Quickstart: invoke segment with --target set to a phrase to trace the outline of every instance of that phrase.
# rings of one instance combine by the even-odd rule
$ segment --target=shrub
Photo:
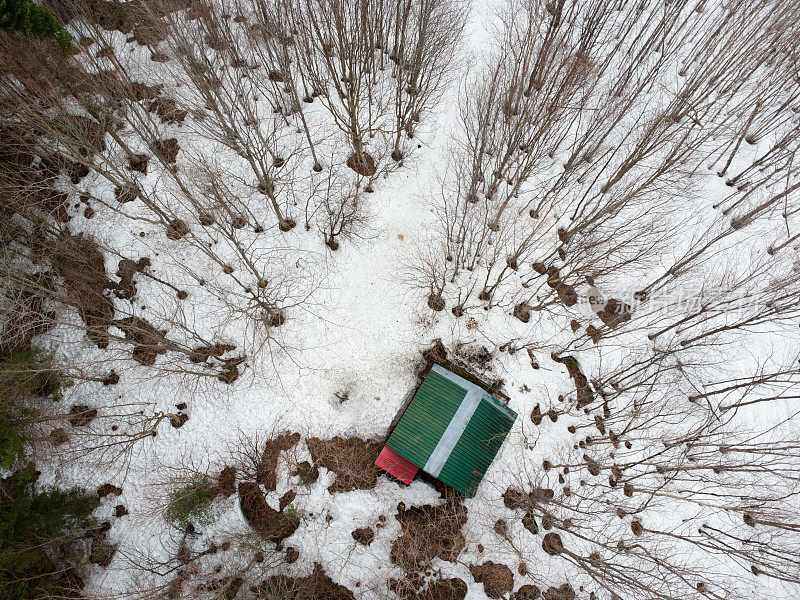
[[[211,504],[216,494],[216,490],[210,478],[202,475],[193,479],[181,487],[176,489],[171,493],[169,503],[165,511],[165,516],[168,521],[184,528],[191,523],[195,523],[199,525],[208,525],[214,521],[211,512]]]
[[[0,468],[6,469],[10,469],[13,465],[22,448],[22,440],[20,436],[17,432],[6,419],[0,416]]]
[[[0,29],[17,32],[27,37],[33,37],[52,40],[62,50],[69,50],[72,46],[72,38],[55,16],[46,8],[36,3],[32,0],[0,0]]]
[[[99,503],[99,498],[77,489],[64,491],[55,489],[37,493],[32,488],[37,475],[31,465],[18,471],[2,482],[4,495],[0,509],[0,597],[11,600],[27,600],[31,598],[66,595],[69,585],[63,576],[65,564],[74,563],[71,556],[74,541],[80,536],[82,528],[93,524],[90,515]]]
[[[11,352],[0,359],[0,392],[6,399],[13,398],[21,394],[59,399],[62,388],[67,387],[69,382],[58,369],[54,368],[52,362],[52,357],[38,350],[30,348]]]

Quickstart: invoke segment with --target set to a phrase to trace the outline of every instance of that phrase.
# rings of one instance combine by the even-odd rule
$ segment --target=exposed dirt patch
[[[562,281],[558,267],[551,266],[546,269],[547,279],[547,285],[554,290],[563,304],[568,307],[574,306],[577,302],[578,296],[574,287]]]
[[[466,540],[461,531],[467,519],[467,510],[459,500],[449,500],[440,506],[425,506],[406,509],[402,503],[398,507],[397,519],[401,522],[402,534],[393,544],[390,555],[392,562],[404,569],[407,573],[413,573],[423,569],[436,557],[449,561],[455,561],[465,546]]]
[[[551,532],[546,534],[542,542],[542,549],[548,554],[552,556],[557,556],[564,552],[564,548],[563,543],[559,534]]]
[[[236,467],[229,466],[222,469],[217,479],[217,488],[220,494],[226,498],[232,496],[236,491]]]
[[[290,490],[280,497],[279,502],[279,509],[282,513],[287,507],[289,507],[296,497],[296,493],[294,490]]]
[[[347,166],[357,173],[363,176],[373,176],[377,171],[377,167],[374,158],[369,154],[363,151],[360,155],[352,154],[347,160]]]
[[[49,433],[48,439],[53,446],[59,446],[65,443],[69,440],[69,435],[65,428],[55,428]]]
[[[190,360],[194,363],[201,363],[206,362],[210,357],[219,358],[225,353],[236,349],[235,345],[220,343],[214,343],[216,344],[195,347],[190,354]]]
[[[534,585],[527,584],[522,586],[515,592],[511,596],[511,600],[535,600],[540,597],[540,592],[539,588]]]
[[[577,404],[579,408],[591,404],[594,400],[594,396],[590,386],[588,380],[582,372],[576,359],[571,356],[560,357],[554,354],[550,355],[554,361],[565,365],[569,375],[572,379],[575,385],[577,394]]]
[[[119,495],[123,492],[122,488],[112,485],[114,484],[106,483],[98,487],[97,491],[97,495],[102,498],[111,495]]]
[[[482,371],[491,371],[492,354],[484,346],[461,345],[454,350],[452,358],[448,353],[440,339],[436,339],[431,347],[427,349],[422,353],[425,360],[439,365],[445,368],[476,385],[508,401],[508,397],[502,390],[504,383],[502,379],[482,380],[473,373],[470,368],[476,368]],[[462,359],[468,364],[468,368],[458,359]]]
[[[158,96],[150,102],[148,109],[151,112],[155,112],[166,124],[182,124],[188,114],[186,110],[179,109],[175,100],[171,98],[163,96]]]
[[[589,325],[586,329],[586,333],[595,344],[598,343],[602,336],[602,332],[593,325]]]
[[[326,468],[336,474],[336,478],[328,489],[331,493],[341,493],[359,489],[372,489],[375,485],[381,471],[374,463],[383,447],[382,443],[354,437],[348,438],[337,436],[331,439],[309,438],[307,442],[314,464]]]
[[[280,512],[273,509],[268,505],[262,493],[260,488],[256,482],[241,482],[238,487],[239,500],[242,513],[249,524],[268,541],[279,542],[293,534],[300,524],[299,517],[293,512]]]
[[[576,594],[573,588],[566,582],[559,587],[551,587],[543,593],[544,600],[575,600]]]
[[[505,506],[512,509],[528,509],[532,504],[539,503],[545,503],[549,502],[553,499],[555,494],[553,490],[549,488],[535,487],[529,492],[525,493],[515,488],[511,487],[506,490],[503,494],[503,498]]]
[[[602,320],[604,324],[611,328],[615,328],[622,323],[631,320],[630,305],[612,298],[606,302],[603,309],[597,313],[598,317]]]
[[[288,547],[285,551],[285,562],[288,564],[292,564],[296,562],[299,558],[299,552],[296,548],[292,547]]]
[[[363,545],[367,546],[374,540],[375,534],[374,530],[368,526],[363,528],[359,528],[352,532],[352,537],[359,543]]]
[[[168,164],[175,164],[178,152],[180,148],[177,138],[169,138],[164,140],[160,140],[154,145],[153,150],[162,160]]]
[[[514,582],[513,573],[506,565],[499,563],[487,562],[480,565],[474,565],[470,566],[470,570],[476,582],[483,583],[485,592],[489,597],[498,599],[509,593],[513,588]]]
[[[142,174],[147,174],[149,158],[147,154],[133,154],[129,159],[129,168],[133,171],[138,172]]]
[[[140,196],[140,191],[138,187],[132,184],[126,184],[121,187],[117,187],[115,190],[115,197],[119,203],[124,204],[135,200]]]
[[[296,433],[285,433],[267,441],[261,454],[259,463],[256,466],[255,473],[256,481],[268,491],[274,491],[277,485],[276,478],[276,469],[280,454],[294,447],[300,441],[300,434]]]
[[[349,589],[334,582],[324,571],[320,565],[316,563],[313,571],[310,575],[300,578],[294,578],[281,575],[268,578],[254,590],[265,598],[278,598],[286,600],[354,600],[354,595]]]
[[[130,299],[134,297],[136,293],[136,284],[133,277],[138,273],[142,273],[151,263],[149,258],[144,257],[136,261],[125,258],[121,259],[116,270],[116,276],[121,280],[115,287],[117,298]]]
[[[421,596],[421,600],[463,600],[467,592],[467,584],[462,580],[458,578],[453,578],[449,579],[443,579],[437,580],[429,585],[428,589]]]
[[[179,240],[189,234],[190,230],[187,224],[182,219],[172,219],[167,226],[167,232],[166,234],[168,239],[175,241]]]
[[[310,485],[316,482],[319,476],[319,468],[308,461],[303,461],[298,463],[292,475],[300,478],[301,482],[305,485]]]
[[[134,347],[132,354],[133,358],[143,365],[153,366],[158,355],[165,354],[170,345],[165,336],[165,332],[157,329],[144,319],[137,317],[127,317],[127,318],[115,321],[113,324],[123,331],[126,339],[130,341]]]
[[[109,343],[108,329],[114,317],[113,303],[104,293],[112,286],[106,274],[103,256],[98,247],[92,240],[86,237],[65,235],[60,237],[52,246],[52,262],[55,272],[64,279],[67,289],[66,302],[75,307],[86,325],[88,337],[101,348],[106,348]]]
[[[68,420],[73,427],[81,427],[86,426],[91,423],[92,420],[97,417],[98,412],[97,409],[91,408],[85,405],[73,405],[70,409]]]
[[[440,294],[429,294],[427,302],[428,306],[433,310],[438,312],[444,310],[445,306],[446,306],[445,301]]]
[[[515,306],[513,312],[513,316],[518,319],[524,323],[528,323],[530,319],[531,308],[528,304],[523,302]]]
[[[391,579],[388,586],[401,598],[408,600],[463,600],[468,590],[467,584],[459,578],[441,579],[429,582],[418,575],[404,579]]]

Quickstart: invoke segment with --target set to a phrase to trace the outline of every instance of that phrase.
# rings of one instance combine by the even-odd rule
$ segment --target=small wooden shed
[[[375,464],[405,483],[410,483],[420,469],[467,496],[472,497],[515,421],[517,414],[496,397],[477,385],[435,363],[431,368],[391,433]]]

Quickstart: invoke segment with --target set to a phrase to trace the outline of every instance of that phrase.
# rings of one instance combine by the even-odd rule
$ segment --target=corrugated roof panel
[[[386,443],[387,446],[419,467],[424,466],[466,394],[466,390],[449,379],[432,370],[426,377]]]
[[[386,446],[385,445],[374,464],[406,484],[410,484],[419,469],[418,467]]]
[[[473,496],[479,484],[500,448],[512,426],[516,417],[516,413],[504,406],[500,407],[487,396],[482,400],[438,476],[440,480],[468,496]]]

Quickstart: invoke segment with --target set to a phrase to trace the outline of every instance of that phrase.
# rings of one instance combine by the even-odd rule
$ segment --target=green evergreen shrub
[[[52,366],[52,357],[41,351],[31,348],[10,352],[0,359],[0,394],[7,400],[21,394],[43,397],[52,397],[56,400],[60,398],[61,390],[71,384],[60,371]]]
[[[22,439],[16,430],[7,419],[0,415],[0,468],[5,469],[10,469],[14,464],[22,448]]]
[[[181,527],[186,527],[191,523],[205,526],[213,522],[213,518],[211,514],[211,504],[216,494],[216,489],[210,478],[203,476],[198,476],[172,492],[165,513],[167,520]]]
[[[54,489],[36,493],[33,485],[37,476],[32,465],[18,471],[2,482],[3,496],[0,505],[0,598],[7,600],[30,600],[47,596],[56,597],[68,591],[61,575],[65,562],[72,558],[66,554],[74,548],[74,543],[80,536],[83,528],[92,525],[90,515],[99,503],[98,497],[77,489],[65,491]]]
[[[72,48],[72,38],[59,21],[47,8],[36,3],[32,0],[0,0],[0,29],[17,32],[27,37],[33,37],[52,40],[61,49],[65,51]]]

